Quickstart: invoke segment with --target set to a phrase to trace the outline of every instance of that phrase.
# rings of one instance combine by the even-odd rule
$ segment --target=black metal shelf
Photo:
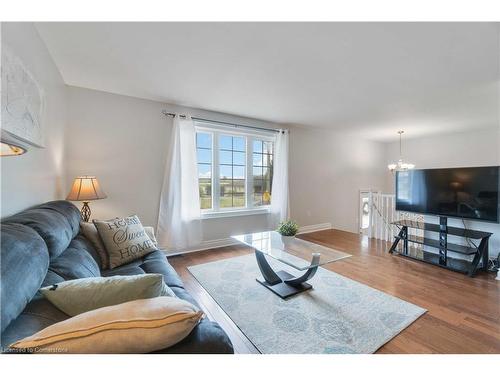
[[[470,247],[462,245],[450,243],[447,243],[447,250],[453,252],[468,255],[474,255],[477,251],[477,247]],[[408,241],[415,243],[421,244],[432,247],[437,248],[441,247],[439,241],[439,240],[432,239],[413,235],[408,235]],[[399,239],[404,240],[405,238],[397,236],[394,237]]]
[[[447,234],[472,239],[480,239],[490,237],[492,233],[473,230],[447,226]],[[408,220],[402,220],[391,223],[395,225],[402,227],[408,227],[433,232],[440,232],[440,226],[437,224],[426,223]]]
[[[453,227],[447,227],[447,217],[440,217],[440,225],[407,220],[402,220],[391,223],[399,227],[399,233],[395,238],[389,252],[435,265],[455,271],[461,272],[465,272],[472,277],[479,269],[486,270],[488,261],[488,242],[492,233]],[[460,245],[448,242],[449,235],[472,239],[481,240],[477,247]],[[414,255],[409,247],[409,243],[417,243],[439,249],[437,254],[423,250],[419,257]],[[414,235],[410,235],[408,228],[413,228],[431,232],[435,232],[439,233],[439,240]],[[470,258],[458,259],[448,255],[449,253],[457,253],[468,256]],[[401,251],[397,248],[400,241],[402,241],[402,247]]]
[[[428,252],[423,252],[422,255],[408,254],[397,252],[395,252],[399,255],[414,260],[419,261],[441,267],[442,268],[449,269],[453,271],[462,273],[467,274],[470,270],[470,262],[461,259],[453,258],[448,257],[446,266],[440,263],[440,255]]]

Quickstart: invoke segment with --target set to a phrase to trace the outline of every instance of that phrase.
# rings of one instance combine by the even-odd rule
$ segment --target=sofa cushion
[[[61,255],[50,262],[49,269],[51,272],[59,276],[64,280],[70,280],[89,277],[96,277],[101,276],[99,266],[95,260],[83,246],[86,243],[82,242],[78,237],[71,242],[66,250]]]
[[[35,230],[45,242],[49,253],[50,259],[55,259],[67,248],[71,241],[77,234],[79,230],[79,220],[80,214],[77,208],[69,202],[63,201],[54,201],[28,209],[3,220],[2,224],[16,223],[25,225]]]
[[[33,297],[41,285],[47,271],[49,263],[49,257],[46,245],[44,241],[35,230],[24,225],[13,223],[3,223],[1,227],[1,329],[2,333],[10,323],[18,316]]]
[[[164,253],[160,250],[156,250],[141,258],[124,265],[111,270],[102,270],[102,276],[127,275],[131,275],[145,273],[157,273],[163,275],[165,283],[170,287],[183,287],[183,283],[173,268],[168,262]]]
[[[170,348],[162,349],[154,353],[177,354],[232,354],[234,351],[232,344],[228,336],[216,322],[210,321],[207,319],[203,319],[191,332],[186,338]]]
[[[65,314],[46,299],[40,296],[37,296],[30,302],[19,316],[9,324],[9,326],[2,332],[1,339],[1,345],[3,349],[7,348],[10,344],[23,338],[31,335],[51,325],[69,318],[69,316]]]

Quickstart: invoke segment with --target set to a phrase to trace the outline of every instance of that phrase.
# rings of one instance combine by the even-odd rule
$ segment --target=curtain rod
[[[192,117],[193,120],[203,122],[214,123],[219,124],[226,125],[238,128],[240,127],[263,131],[279,133],[282,130],[276,129],[272,129],[253,126],[247,125],[236,124],[232,123],[208,119],[196,117]],[[165,109],[161,112],[165,115],[173,118],[174,117],[178,114],[167,112]],[[181,118],[186,118],[186,115],[181,114],[177,115]]]

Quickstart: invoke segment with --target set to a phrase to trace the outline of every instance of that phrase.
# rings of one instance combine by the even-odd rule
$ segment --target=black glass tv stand
[[[447,217],[440,217],[440,224],[433,224],[407,220],[401,220],[390,223],[399,227],[399,232],[394,241],[389,251],[391,254],[396,253],[399,255],[414,259],[466,274],[473,277],[478,270],[486,270],[488,262],[488,241],[493,233],[447,226]],[[481,240],[477,247],[473,245],[471,241],[472,246],[461,245],[448,242],[448,235],[466,238],[473,240]],[[434,232],[439,233],[438,239],[434,239],[412,235],[409,234],[408,228],[414,228],[423,230],[424,232]],[[411,243],[419,244],[438,249],[436,252],[417,250],[410,246]],[[399,241],[402,241],[402,246],[398,248]],[[462,255],[453,257],[453,253]]]

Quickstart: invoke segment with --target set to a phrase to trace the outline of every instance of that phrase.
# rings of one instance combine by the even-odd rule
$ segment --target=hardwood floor
[[[500,353],[500,282],[495,280],[492,273],[480,273],[474,278],[437,267],[387,253],[390,243],[347,232],[336,230],[326,230],[298,236],[304,239],[350,253],[354,257],[324,266],[325,268],[352,279],[427,309],[426,313],[396,337],[379,349],[376,353]],[[172,257],[168,259],[185,282],[187,288],[200,303],[210,319],[217,321],[229,335],[237,353],[259,353],[256,349],[187,270],[187,266],[253,253],[252,249],[243,245],[227,247]]]

